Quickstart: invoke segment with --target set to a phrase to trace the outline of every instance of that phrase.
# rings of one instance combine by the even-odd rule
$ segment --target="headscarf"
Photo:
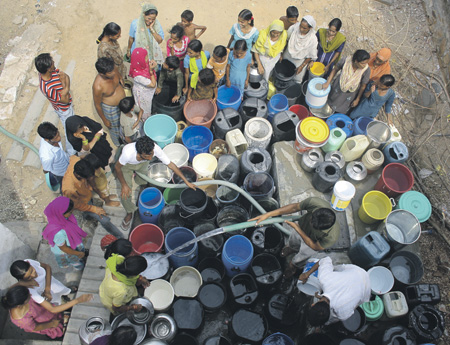
[[[162,51],[158,43],[153,36],[149,31],[145,23],[144,13],[150,10],[157,10],[156,6],[147,3],[142,5],[141,15],[138,19],[135,38],[135,48],[143,48],[147,50],[149,58],[149,60],[155,60],[159,64],[163,63],[163,58]],[[162,27],[159,21],[155,18],[154,29],[158,34],[162,29]]]
[[[42,234],[43,238],[47,240],[52,247],[55,245],[54,240],[55,235],[61,230],[65,230],[71,248],[74,249],[81,243],[83,238],[88,235],[78,226],[77,221],[73,214],[67,219],[64,217],[64,213],[68,210],[70,199],[61,195],[55,199],[45,208],[44,213],[48,220],[48,224],[45,228]]]
[[[329,53],[334,51],[340,47],[346,40],[346,36],[339,32],[337,32],[335,36],[331,41],[327,41],[327,30],[326,28],[322,28],[318,30],[319,34],[320,44],[324,53]],[[339,62],[340,57],[340,55],[338,60]]]
[[[314,28],[315,28],[315,22],[312,16],[305,16],[303,19],[312,27],[306,35],[301,35],[300,31],[300,27],[301,21],[293,25],[289,30],[292,32],[288,42],[288,49],[291,56],[295,59],[301,59],[310,58],[316,61],[317,57],[317,43],[318,43]]]
[[[91,132],[83,132],[83,134],[90,143],[94,138],[95,134],[103,127],[99,123],[93,120],[88,117],[84,117],[76,115],[74,115],[67,118],[66,123],[66,135],[68,140],[72,145],[75,150],[79,152],[82,150],[82,141],[80,138],[76,138],[74,134],[80,126],[87,126]],[[99,159],[101,163],[103,168],[107,166],[112,153],[112,149],[110,145],[106,139],[107,134],[105,132],[100,139],[93,147],[90,152],[95,154]]]
[[[352,57],[348,56],[345,61],[341,74],[340,79],[340,85],[341,91],[345,92],[349,91],[350,92],[354,92],[358,89],[360,85],[361,79],[365,71],[369,68],[368,65],[361,69],[354,70],[352,64]]]
[[[133,78],[137,76],[142,76],[146,78],[150,79],[150,71],[149,62],[146,62],[145,59],[148,54],[147,50],[143,48],[135,48],[133,51],[131,56],[130,71],[129,75]]]
[[[390,74],[391,69],[390,68],[389,60],[391,56],[391,50],[388,48],[383,48],[378,51],[378,52],[370,54],[370,58],[368,64],[371,69],[371,71],[370,80],[375,81],[379,80],[382,76],[386,74]],[[377,56],[386,62],[381,65],[375,68],[373,64]]]
[[[252,49],[253,50],[263,55],[266,55],[270,57],[274,57],[281,53],[286,45],[287,37],[287,33],[284,29],[284,23],[280,20],[274,20],[270,26],[260,32],[258,39]],[[271,42],[270,33],[271,31],[277,31],[282,32],[276,42],[272,46]]]
[[[132,286],[136,285],[139,275],[128,277],[125,275],[117,271],[117,265],[122,264],[125,260],[126,259],[122,256],[117,254],[112,254],[106,261],[106,265],[110,270],[113,275],[121,282],[125,284],[125,285]]]

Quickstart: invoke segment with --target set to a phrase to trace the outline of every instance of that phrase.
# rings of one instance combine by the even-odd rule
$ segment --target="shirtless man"
[[[119,72],[117,67],[112,59],[103,57],[97,60],[95,66],[98,72],[93,84],[93,94],[94,104],[98,114],[102,120],[105,126],[109,128],[112,141],[116,146],[120,145],[119,136],[120,138],[120,114],[119,103],[125,96],[123,85],[123,80]]]
[[[193,22],[194,15],[192,11],[188,10],[185,10],[181,15],[181,22],[180,22],[176,24],[184,28],[184,33],[189,39],[191,41],[195,39],[199,39],[200,36],[206,31],[207,27],[205,26],[198,25],[194,23]],[[201,31],[197,34],[196,35],[196,30],[200,30]]]

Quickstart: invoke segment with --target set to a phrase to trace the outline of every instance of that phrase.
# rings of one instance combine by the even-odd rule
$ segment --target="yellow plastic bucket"
[[[389,214],[392,210],[392,206],[391,201],[388,196],[381,192],[377,191],[370,191],[364,195],[361,206],[358,211],[358,215],[361,221],[367,224],[372,224],[385,219]]]
[[[325,72],[325,65],[322,63],[318,62],[314,62],[312,67],[311,67],[310,71],[314,76],[315,77],[321,77]]]

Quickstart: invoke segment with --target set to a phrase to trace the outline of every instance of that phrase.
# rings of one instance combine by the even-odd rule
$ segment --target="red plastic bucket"
[[[164,233],[157,225],[145,223],[140,225],[133,229],[129,237],[129,239],[135,252],[141,254],[147,252],[160,252],[164,244]]]
[[[412,173],[405,165],[398,163],[390,163],[383,169],[382,174],[375,186],[374,189],[382,192],[389,197],[395,197],[408,191],[411,189],[414,183],[414,178]]]
[[[298,104],[294,104],[288,109],[291,111],[295,113],[298,117],[300,121],[308,117],[312,116],[310,112],[307,108],[302,105]]]

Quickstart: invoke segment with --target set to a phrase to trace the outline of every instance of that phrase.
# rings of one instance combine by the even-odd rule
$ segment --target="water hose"
[[[11,138],[16,141],[32,150],[35,153],[39,156],[39,151],[35,146],[21,138],[13,134],[5,129],[4,127],[0,126],[0,132]]]
[[[210,180],[206,181],[202,181],[193,183],[194,185],[199,186],[204,186],[213,184],[226,186],[238,192],[251,202],[253,206],[255,206],[257,210],[261,212],[262,214],[266,213],[263,207],[259,205],[255,199],[249,194],[245,191],[233,183],[227,181],[217,180]],[[160,182],[153,179],[148,176],[143,174],[139,172],[135,172],[139,177],[153,185],[163,188],[187,188],[186,184],[169,184]],[[286,235],[290,235],[291,232],[275,221],[274,226],[275,226]]]

